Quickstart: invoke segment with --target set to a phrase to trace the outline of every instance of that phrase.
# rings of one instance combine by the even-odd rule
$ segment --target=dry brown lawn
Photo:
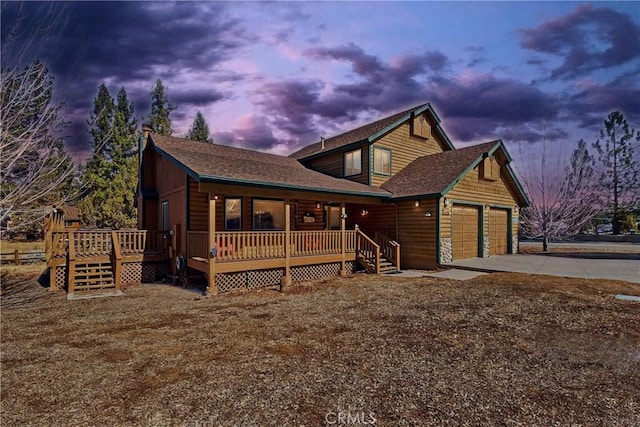
[[[78,426],[93,425],[193,426],[218,425],[363,425],[366,420],[380,426],[421,425],[577,425],[640,426],[640,304],[612,298],[617,293],[640,295],[640,286],[624,283],[510,274],[493,274],[462,282],[431,278],[409,279],[360,275],[307,284],[281,294],[274,291],[206,299],[187,291],[165,285],[143,285],[127,289],[123,297],[67,301],[63,294],[49,293],[33,281],[5,274],[2,285],[1,422],[3,426],[42,425]]]

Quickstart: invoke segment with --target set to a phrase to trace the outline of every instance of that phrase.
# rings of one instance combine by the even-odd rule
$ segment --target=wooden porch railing
[[[285,257],[285,232],[281,231],[273,232],[223,232],[215,234],[216,261],[230,261],[247,260]]]
[[[47,262],[50,264],[54,258],[58,258],[65,259],[68,254],[69,242],[68,237],[68,233],[64,231],[55,231],[50,233],[50,237],[47,241],[47,245],[45,247],[45,254]]]
[[[358,228],[356,230],[356,257],[363,267],[365,267],[370,273],[379,274],[380,272],[380,262],[381,252],[380,247],[376,242],[371,239]]]
[[[163,254],[167,252],[168,244],[168,233],[164,231],[148,230],[76,230],[72,231],[57,231],[51,232],[46,247],[45,253],[47,261],[57,258],[67,258],[69,250],[69,243],[72,238],[73,240],[77,257],[90,256],[106,256],[111,254],[113,245],[113,232],[118,237],[121,255],[152,254]]]
[[[92,230],[90,231],[70,231],[69,236],[70,242],[72,239],[76,257],[103,256],[108,256],[111,254],[112,244],[112,230]]]
[[[168,232],[164,231],[148,230],[135,230],[121,230],[113,231],[117,234],[122,255],[130,255],[148,253],[166,253],[168,248]]]
[[[286,233],[282,230],[272,232],[223,232],[215,233],[216,262],[241,261],[285,257],[285,247]],[[341,254],[342,231],[291,231],[290,236],[290,256],[307,256],[333,254]],[[207,231],[187,231],[187,254],[189,258],[198,257],[208,259],[210,248]],[[346,230],[346,245],[345,252],[354,254],[356,245],[356,232],[352,230]]]
[[[389,237],[385,232],[376,231],[374,238],[375,242],[380,246],[381,251],[381,255],[389,261],[400,271],[400,244],[394,240]]]

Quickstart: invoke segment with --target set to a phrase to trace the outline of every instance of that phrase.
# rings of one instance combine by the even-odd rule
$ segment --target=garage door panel
[[[502,255],[508,253],[508,220],[509,218],[508,211],[503,209],[491,209],[489,213],[489,226],[490,248],[490,255]]]
[[[479,207],[459,205],[453,207],[453,233],[452,237],[453,255],[453,259],[460,259],[478,257],[479,219]]]

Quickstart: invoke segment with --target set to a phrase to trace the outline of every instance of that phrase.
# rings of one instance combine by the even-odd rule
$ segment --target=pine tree
[[[105,84],[99,85],[98,94],[94,100],[90,117],[87,123],[93,152],[85,167],[82,178],[83,188],[83,196],[79,205],[83,224],[92,227],[105,227],[104,208],[106,204],[109,183],[111,178],[110,167],[110,157],[114,109],[114,102]]]
[[[195,119],[189,131],[186,136],[186,138],[194,141],[209,142],[213,142],[209,136],[209,128],[201,112],[198,111]]]
[[[89,131],[94,149],[92,157],[88,162],[83,176],[84,196],[80,205],[84,223],[89,226],[115,228],[134,227],[136,223],[136,211],[134,207],[134,197],[137,180],[137,159],[135,155],[137,122],[135,118],[133,105],[129,103],[125,89],[121,88],[117,96],[117,102],[113,101],[104,82],[99,88],[89,122]]]
[[[134,107],[129,101],[123,86],[117,94],[117,101],[115,109],[113,131],[113,141],[111,155],[111,188],[108,206],[108,214],[112,228],[126,228],[135,227],[137,222],[137,211],[134,206],[135,191],[137,184],[137,167],[136,144],[137,121],[134,115]]]
[[[604,170],[601,179],[603,190],[608,193],[609,205],[613,212],[613,234],[621,234],[621,222],[626,213],[638,202],[640,187],[638,180],[640,176],[640,168],[638,163],[634,158],[634,153],[640,149],[640,133],[631,128],[621,112],[615,111],[604,120],[604,126],[600,132],[600,137],[593,145],[597,150],[600,162]]]
[[[149,123],[155,133],[163,135],[171,135],[173,131],[171,127],[171,121],[169,115],[176,107],[169,103],[165,88],[160,79],[157,79],[156,84],[151,93],[152,97],[151,112]]]

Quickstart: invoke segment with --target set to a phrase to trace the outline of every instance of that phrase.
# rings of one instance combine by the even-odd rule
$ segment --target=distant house
[[[287,157],[155,134],[145,127],[141,148],[140,188],[138,194],[139,228],[167,230],[173,233],[171,252],[177,265],[203,272],[208,276],[210,293],[223,292],[239,287],[253,287],[348,273],[360,267],[375,273],[395,271],[400,268],[431,268],[457,259],[515,253],[518,247],[518,211],[528,204],[527,197],[510,166],[511,158],[500,140],[456,150],[440,125],[440,119],[428,103],[307,146]]]

